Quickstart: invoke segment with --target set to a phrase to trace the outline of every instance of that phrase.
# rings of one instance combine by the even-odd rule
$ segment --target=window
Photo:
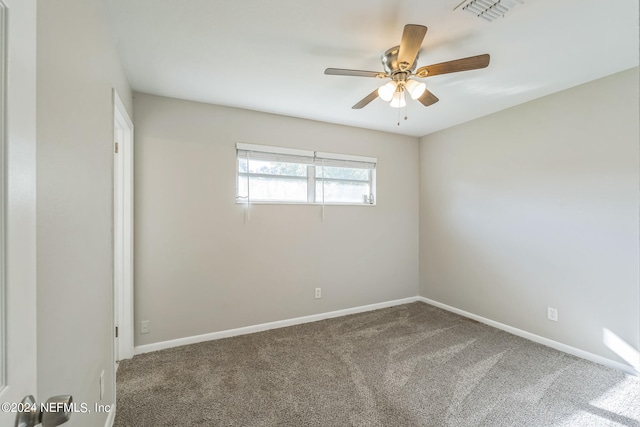
[[[269,203],[351,204],[375,204],[375,169],[377,161],[375,158],[283,148],[249,144],[237,144],[237,183],[236,200],[240,203],[264,202]]]

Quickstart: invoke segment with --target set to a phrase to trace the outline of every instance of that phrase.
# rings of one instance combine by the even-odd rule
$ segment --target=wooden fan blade
[[[428,90],[425,90],[425,91],[417,100],[423,104],[425,106],[429,106],[439,101],[439,99],[432,93]]]
[[[358,70],[345,69],[331,68],[327,68],[324,73],[327,75],[338,75],[347,76],[370,77],[384,77],[387,75],[383,72],[378,72]]]
[[[378,89],[376,89],[352,107],[352,109],[360,109],[364,107],[370,103],[372,101],[378,97]]]
[[[427,31],[427,27],[420,25],[409,24],[404,27],[404,29],[398,53],[398,64],[400,64],[401,68],[410,69],[415,61]]]
[[[415,75],[419,77],[428,77],[437,75],[484,68],[488,66],[490,61],[490,54],[482,54],[484,55],[479,55],[441,63],[422,67],[415,71]]]

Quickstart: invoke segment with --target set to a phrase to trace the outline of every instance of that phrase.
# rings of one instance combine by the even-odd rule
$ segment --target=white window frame
[[[368,206],[376,206],[377,201],[376,188],[376,176],[377,158],[354,155],[314,151],[264,145],[241,143],[236,143],[236,204],[292,204],[315,205]],[[246,196],[239,195],[239,177],[246,176],[249,180],[249,176],[258,176],[258,174],[244,173],[239,171],[239,161],[244,158],[243,155],[247,155],[249,159],[273,156],[281,157],[283,161],[288,161],[301,164],[307,164],[307,170],[306,177],[292,178],[293,179],[305,179],[307,187],[307,201],[268,201],[251,199],[250,191]],[[369,169],[369,182],[370,196],[367,201],[358,202],[334,202],[316,201],[316,173],[315,169],[323,166],[346,167]],[[325,178],[324,181],[349,182],[353,180],[334,178]]]

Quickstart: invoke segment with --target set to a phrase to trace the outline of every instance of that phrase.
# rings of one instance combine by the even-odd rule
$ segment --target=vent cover
[[[490,22],[502,17],[516,6],[519,4],[523,4],[523,0],[473,0],[468,2],[466,0],[463,4],[462,10],[464,10]]]

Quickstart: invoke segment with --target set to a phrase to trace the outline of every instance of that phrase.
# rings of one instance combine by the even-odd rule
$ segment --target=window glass
[[[256,160],[239,159],[239,172],[247,173],[247,163],[249,163],[249,172],[253,174],[281,175],[286,176],[290,176],[307,177],[307,169],[306,165],[297,163]]]
[[[360,204],[365,203],[364,198],[367,197],[366,203],[369,203],[368,199],[370,191],[368,182],[366,183],[335,181],[325,181],[324,183],[316,181],[316,202],[321,203],[323,202],[323,189],[324,191],[324,203],[345,203]]]
[[[237,157],[237,187],[236,198],[238,202],[303,203],[374,204],[376,159],[347,155],[337,155],[329,153],[320,153],[274,147],[260,146],[244,144],[238,144]]]
[[[307,202],[307,182],[306,178],[296,179],[285,179],[273,177],[240,176],[238,179],[238,195],[249,195],[252,201],[292,202]],[[250,179],[250,187],[248,192],[247,188],[247,180]]]
[[[316,177],[320,178],[324,177],[325,178],[346,179],[364,181],[369,181],[370,177],[370,170],[368,169],[355,168],[339,167],[329,167],[320,165],[316,167]]]

